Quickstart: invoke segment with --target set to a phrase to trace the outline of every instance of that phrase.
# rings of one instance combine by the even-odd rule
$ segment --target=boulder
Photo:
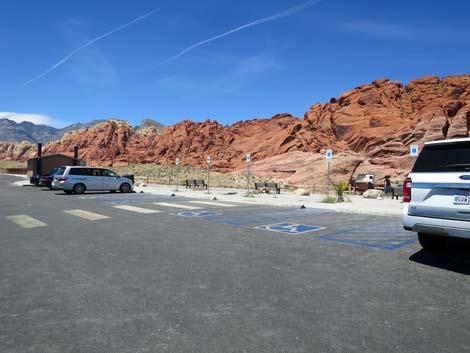
[[[300,189],[296,189],[294,192],[295,195],[304,196],[308,196],[310,195],[310,191],[304,188],[298,188]]]
[[[365,198],[372,199],[379,199],[379,198],[383,199],[385,195],[383,191],[374,189],[370,189],[366,191],[365,191],[362,196]]]

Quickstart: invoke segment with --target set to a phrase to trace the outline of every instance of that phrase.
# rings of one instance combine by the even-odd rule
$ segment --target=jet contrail
[[[221,34],[199,42],[186,48],[174,56],[168,59],[161,64],[166,63],[173,61],[192,50],[203,45],[234,33],[253,26],[290,16],[296,13],[314,5],[322,0],[310,0],[303,3],[283,11],[277,13],[268,17],[262,18],[241,26]]]
[[[40,79],[68,61],[69,59],[82,50],[88,47],[98,41],[116,32],[126,28],[160,11],[162,7],[151,11],[139,17],[134,19],[131,21],[112,30],[100,35],[77,48],[72,51],[59,61],[51,67],[39,75],[28,81],[24,83],[25,86],[35,81]]]

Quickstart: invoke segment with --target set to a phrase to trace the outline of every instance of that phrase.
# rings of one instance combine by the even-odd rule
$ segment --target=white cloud
[[[61,121],[54,119],[46,115],[40,114],[23,113],[11,112],[0,112],[0,119],[8,119],[20,123],[25,121],[33,123],[37,125],[45,125],[57,127],[63,125]]]

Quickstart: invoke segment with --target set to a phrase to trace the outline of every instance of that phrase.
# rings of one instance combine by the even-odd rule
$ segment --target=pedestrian
[[[391,185],[391,179],[390,175],[386,175],[384,178],[384,192],[385,194],[392,193],[393,191],[393,189]]]
[[[368,189],[374,189],[373,176],[370,176],[368,182]]]

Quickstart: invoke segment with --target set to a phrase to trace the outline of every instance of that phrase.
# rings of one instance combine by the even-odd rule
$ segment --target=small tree
[[[344,194],[348,189],[349,185],[347,182],[339,182],[337,183],[333,183],[334,189],[337,195],[337,202],[343,202],[345,201]]]

